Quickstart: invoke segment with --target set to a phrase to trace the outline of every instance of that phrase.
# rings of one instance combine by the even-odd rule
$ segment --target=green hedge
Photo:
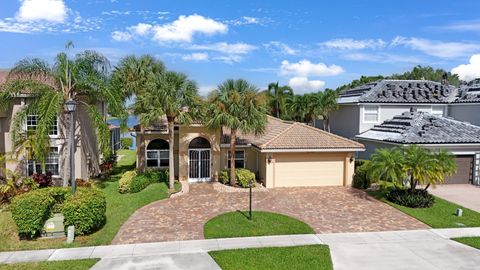
[[[119,185],[118,187],[119,193],[123,193],[122,194],[131,192],[130,191],[131,183],[134,177],[138,175],[137,174],[136,170],[131,170],[133,171],[128,171],[123,174],[119,181]]]
[[[71,196],[71,188],[51,187],[25,193],[14,198],[11,205],[12,217],[17,226],[18,233],[22,237],[31,238],[39,235],[47,219],[51,217],[54,211],[58,211],[62,212],[65,218],[65,226],[74,225],[76,235],[81,235],[90,233],[98,229],[105,223],[106,217],[106,200],[104,194],[99,190],[92,188],[87,188],[79,187],[75,196]]]
[[[236,173],[236,184],[244,188],[249,187],[250,182],[253,182],[253,186],[255,186],[256,182],[255,175],[254,173],[247,169],[241,168],[237,169],[235,169]],[[229,169],[225,169],[220,172],[219,179],[223,184],[225,184],[229,183],[229,175],[230,171]]]
[[[366,189],[370,187],[371,186],[371,182],[367,175],[368,171],[368,167],[370,162],[369,160],[357,160],[355,163],[355,172],[352,185],[355,188],[362,189]]]
[[[133,144],[133,138],[121,138],[120,140],[121,148],[124,149],[130,149]]]
[[[130,182],[129,193],[134,193],[139,192],[146,188],[148,186],[153,183],[163,182],[167,182],[169,177],[168,170],[161,170],[157,171],[152,171],[146,172],[143,174],[136,175]]]

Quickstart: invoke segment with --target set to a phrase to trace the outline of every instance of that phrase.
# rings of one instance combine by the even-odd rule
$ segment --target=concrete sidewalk
[[[477,228],[439,229],[404,231],[322,234],[271,236],[166,242],[76,248],[27,251],[4,252],[0,253],[0,263],[9,263],[43,261],[66,260],[92,258],[101,258],[102,260],[94,266],[94,269],[139,269],[153,265],[157,265],[159,269],[219,269],[206,252],[216,250],[269,247],[280,246],[294,246],[318,244],[326,244],[330,246],[333,263],[336,270],[347,269],[472,269],[480,267],[480,251],[455,242],[448,239],[455,237],[480,236],[480,227]]]

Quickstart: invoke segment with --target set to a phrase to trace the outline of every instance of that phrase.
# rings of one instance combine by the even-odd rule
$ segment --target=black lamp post
[[[75,119],[74,115],[76,108],[77,103],[74,99],[70,99],[66,101],[65,105],[66,109],[70,115],[70,137],[69,141],[70,147],[69,146],[70,162],[70,177],[72,188],[72,193],[74,196],[76,191],[75,170],[75,157],[74,159],[75,151]]]
[[[249,220],[252,220],[252,187],[254,182],[251,180],[250,179],[249,186]]]

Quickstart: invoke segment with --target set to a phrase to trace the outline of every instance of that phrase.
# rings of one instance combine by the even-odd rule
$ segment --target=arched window
[[[201,137],[197,137],[191,141],[189,145],[189,149],[210,149],[211,147],[209,141],[206,139]]]
[[[167,141],[160,139],[155,139],[148,144],[146,153],[147,167],[168,167],[169,165],[169,144]]]

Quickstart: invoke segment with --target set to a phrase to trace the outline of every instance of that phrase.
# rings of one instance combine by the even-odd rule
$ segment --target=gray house
[[[404,112],[409,112],[411,108],[438,116],[449,116],[461,121],[465,121],[480,126],[480,84],[457,87],[426,80],[381,80],[342,92],[338,98],[339,110],[331,114],[330,118],[331,132],[349,138],[353,138],[357,135],[368,130],[373,127]]]
[[[376,148],[382,148],[400,146],[405,146],[411,144],[416,144],[429,149],[435,150],[444,149],[452,152],[455,156],[458,168],[456,174],[446,179],[446,183],[453,184],[466,184],[470,183],[480,185],[480,127],[450,118],[425,112],[406,112],[392,118],[374,126],[368,130],[356,136],[357,140],[365,145],[366,151],[358,153],[359,157],[364,158],[369,158]]]

